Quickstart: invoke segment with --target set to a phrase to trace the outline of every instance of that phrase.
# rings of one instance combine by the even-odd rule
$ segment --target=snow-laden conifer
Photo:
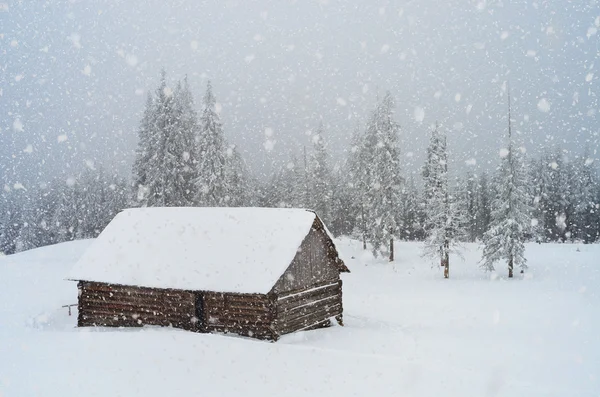
[[[506,260],[508,267],[508,278],[513,277],[513,271],[515,266],[524,271],[527,267],[524,254],[525,248],[524,244],[525,234],[530,225],[530,211],[523,157],[525,151],[516,147],[513,141],[511,123],[510,92],[509,94],[509,107],[508,148],[501,150],[501,162],[498,178],[498,192],[493,202],[490,229],[484,234],[483,243],[483,255],[481,266],[488,271],[495,271],[495,263],[501,260]]]
[[[226,185],[227,180],[226,173],[226,145],[221,120],[216,108],[216,100],[212,90],[212,86],[209,80],[204,98],[204,105],[200,120],[197,150],[198,161],[197,174],[195,182],[196,194],[196,204],[202,206],[227,206],[227,193],[228,189]]]
[[[456,199],[452,196],[449,188],[447,143],[445,131],[436,125],[431,132],[430,142],[427,152],[426,164],[423,169],[423,174],[425,185],[425,231],[426,235],[423,255],[439,259],[444,271],[444,277],[449,279],[450,253],[459,253],[459,240],[464,237],[464,219],[461,215]]]

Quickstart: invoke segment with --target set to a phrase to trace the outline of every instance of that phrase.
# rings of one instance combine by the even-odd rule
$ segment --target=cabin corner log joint
[[[152,230],[152,223],[167,216],[173,228],[179,228],[190,219],[196,219],[197,224],[208,230],[218,225],[224,229],[205,244],[219,245],[214,239],[230,238],[226,220],[232,218],[239,222],[255,222],[252,233],[267,233],[269,228],[287,228],[292,220],[299,232],[289,233],[289,243],[284,237],[277,248],[287,245],[287,254],[273,253],[273,246],[253,246],[250,252],[269,253],[264,261],[249,257],[246,261],[252,263],[247,268],[232,254],[222,259],[217,271],[264,272],[256,281],[251,276],[245,277],[257,285],[238,286],[246,279],[233,276],[213,285],[198,278],[193,285],[164,282],[153,283],[131,282],[124,277],[97,277],[108,272],[85,271],[99,263],[94,258],[100,253],[106,254],[105,240],[114,241],[110,224],[76,266],[70,279],[78,281],[79,299],[78,326],[137,327],[146,325],[167,326],[196,332],[232,333],[255,338],[276,341],[280,336],[293,332],[328,327],[333,319],[343,325],[342,283],[340,273],[349,271],[340,257],[330,235],[321,221],[314,212],[296,209],[232,208],[147,208],[125,210],[110,223],[119,226],[112,229],[122,230],[133,223],[140,230]],[[201,261],[190,266],[172,265],[172,280],[177,274],[186,280],[188,269],[207,269],[205,276],[212,277],[210,266]],[[191,236],[191,241],[181,244],[194,244],[199,253],[209,251],[202,239]],[[121,251],[112,255],[109,249],[107,261],[123,257]],[[137,248],[124,244],[120,249],[136,252]],[[132,274],[126,263],[120,263],[122,270],[127,274]],[[268,263],[279,258],[288,258],[286,263]],[[168,233],[170,228],[162,227],[161,232]],[[143,235],[134,241],[143,241]],[[133,275],[132,280],[143,278]],[[181,246],[175,248],[186,249],[190,247]]]

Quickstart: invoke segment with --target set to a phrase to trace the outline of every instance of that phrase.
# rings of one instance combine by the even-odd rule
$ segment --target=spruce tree
[[[327,145],[324,136],[324,128],[321,122],[316,132],[312,137],[313,151],[309,166],[309,184],[311,192],[311,207],[326,224],[330,224],[330,216],[332,195],[331,182],[331,171],[329,167],[329,155],[327,149]]]
[[[388,247],[389,260],[394,261],[394,237],[398,230],[396,212],[399,206],[402,181],[400,174],[400,149],[398,143],[399,127],[393,117],[394,101],[389,91],[377,106],[368,124],[365,136],[365,163],[368,167],[365,174],[368,185],[365,195],[366,205],[366,219],[368,234],[374,255],[378,254],[384,244]]]
[[[426,238],[424,248],[424,255],[435,258],[439,258],[440,264],[444,270],[444,278],[449,278],[450,256],[452,252],[458,252],[458,241],[464,234],[464,218],[462,218],[456,202],[451,195],[449,188],[447,143],[445,132],[436,125],[432,130],[427,155],[426,163],[423,169],[423,174],[425,185],[425,226]]]
[[[133,207],[138,206],[142,207],[147,206],[148,200],[149,166],[154,155],[154,150],[152,143],[155,132],[155,105],[151,93],[148,93],[144,113],[138,129],[138,142],[136,150],[135,157],[132,169],[132,192],[131,203]]]
[[[166,131],[163,170],[165,177],[165,204],[171,206],[192,206],[195,191],[193,182],[196,178],[196,163],[195,136],[197,132],[197,120],[193,105],[193,99],[186,77],[183,86],[179,83],[174,93],[173,106],[173,121]]]
[[[200,120],[200,124],[197,149],[198,163],[197,174],[195,182],[196,196],[195,202],[201,206],[226,206],[227,189],[225,142],[223,130],[219,115],[216,110],[216,100],[213,94],[211,84],[209,80],[204,98],[204,106]]]
[[[575,237],[587,244],[595,241],[596,237],[595,228],[598,219],[597,214],[597,206],[598,204],[596,194],[598,179],[594,165],[594,161],[590,158],[589,149],[586,147],[583,157],[579,159],[576,165],[575,180],[577,184],[577,188],[573,196],[575,204],[574,212]]]
[[[508,148],[501,152],[503,156],[499,172],[498,193],[494,200],[490,229],[484,234],[483,243],[483,256],[481,264],[483,268],[489,271],[495,270],[494,263],[502,259],[506,259],[508,266],[508,278],[513,277],[513,270],[516,265],[523,271],[527,268],[526,261],[524,254],[525,249],[524,245],[525,233],[530,224],[529,208],[525,174],[521,151],[514,145],[512,136],[511,121],[510,91],[508,97]]]
[[[363,243],[363,249],[367,250],[367,239],[368,235],[367,222],[367,211],[366,194],[369,183],[369,176],[368,153],[365,144],[365,137],[360,131],[357,125],[352,137],[351,145],[346,166],[347,174],[346,181],[351,201],[354,205],[350,208],[350,215],[354,220],[354,227],[352,232],[355,237],[360,239]]]
[[[484,234],[489,228],[491,220],[491,200],[492,202],[491,192],[488,183],[488,176],[486,172],[483,172],[479,178],[477,192],[477,203],[476,226],[476,233],[477,239],[481,240]]]

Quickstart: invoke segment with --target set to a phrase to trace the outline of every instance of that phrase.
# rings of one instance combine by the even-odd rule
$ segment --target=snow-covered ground
[[[479,253],[475,245],[468,245],[464,261],[452,258],[450,280],[442,280],[440,269],[432,267],[420,258],[420,243],[402,243],[397,247],[398,261],[394,265],[369,257],[356,241],[342,240],[336,243],[352,273],[343,275],[345,326],[288,335],[275,344],[229,336],[196,334],[172,329],[76,329],[76,310],[70,318],[60,305],[77,302],[76,285],[62,279],[90,242],[82,241],[47,247],[0,259],[0,396],[170,396],[179,394],[205,396],[415,396],[600,396],[600,245],[527,245],[530,271],[514,280],[506,280],[504,267],[495,278],[478,270]]]

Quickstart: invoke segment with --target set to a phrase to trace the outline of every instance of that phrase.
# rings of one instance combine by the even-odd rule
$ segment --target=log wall
[[[281,335],[297,331],[329,326],[331,317],[335,317],[341,324],[343,311],[342,302],[342,282],[339,278],[320,283],[307,288],[278,295],[276,302],[276,315],[272,326],[277,335]]]
[[[322,224],[317,217],[312,227],[299,248],[291,264],[286,271],[279,279],[274,286],[273,291],[278,294],[307,288],[313,285],[318,284],[334,279],[339,279],[340,270],[339,265],[343,263],[339,258],[334,246],[330,239],[324,231]]]
[[[203,295],[203,304],[202,313],[203,331],[208,332],[215,332],[234,333],[245,336],[249,336],[261,339],[277,339],[277,335],[273,331],[271,325],[275,317],[275,299],[273,295],[255,294],[245,294],[225,293],[205,292]]]
[[[80,281],[78,285],[79,291],[79,303],[78,326],[100,326],[119,327],[123,326],[132,327],[148,325],[171,326],[188,330],[198,330],[198,323],[196,315],[196,294],[189,291],[174,290],[115,285],[93,282]]]

